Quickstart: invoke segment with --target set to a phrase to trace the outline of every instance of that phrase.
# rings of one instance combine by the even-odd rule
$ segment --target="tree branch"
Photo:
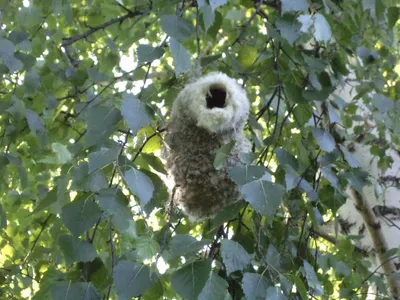
[[[334,245],[337,245],[337,239],[333,236],[324,231],[323,231],[319,229],[310,228],[311,232],[317,236],[329,242]],[[367,255],[367,252],[363,249],[356,246],[355,247],[355,251],[364,254],[362,255]]]
[[[125,20],[131,18],[133,18],[137,16],[146,14],[150,12],[150,8],[145,10],[131,11],[124,15],[120,17],[112,19],[100,25],[93,27],[89,30],[82,34],[72,37],[68,38],[64,38],[65,41],[61,46],[65,48],[66,46],[71,45],[76,42],[82,39],[85,39],[92,34],[98,31],[99,30],[103,29],[116,23],[121,23]]]
[[[255,8],[256,8],[256,10],[245,23],[241,26],[242,28],[241,32],[231,45],[232,46],[236,44],[236,43],[240,41],[243,36],[245,32],[247,27],[248,27],[259,12],[261,7],[261,5],[263,2],[263,0],[259,0],[257,4]]]
[[[355,207],[359,212],[362,217],[365,224],[369,232],[376,252],[382,265],[383,270],[386,277],[391,295],[397,300],[400,296],[400,284],[396,280],[391,277],[392,273],[396,272],[396,267],[394,261],[385,259],[385,254],[388,250],[388,246],[385,238],[383,234],[381,226],[372,209],[368,203],[360,193],[351,187],[350,192],[355,202]]]

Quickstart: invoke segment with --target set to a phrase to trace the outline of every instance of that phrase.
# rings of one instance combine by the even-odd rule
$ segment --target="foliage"
[[[398,23],[399,9],[397,1],[281,0],[201,0],[197,1],[157,0],[70,0],[11,1],[0,0],[0,113],[0,172],[3,179],[0,183],[0,299],[130,299],[135,296],[144,299],[180,298],[195,299],[305,299],[311,297],[365,298],[365,290],[373,282],[377,283],[379,294],[388,296],[384,280],[375,274],[368,274],[366,257],[343,237],[335,246],[314,234],[316,226],[334,214],[345,199],[344,190],[348,184],[359,190],[366,182],[356,159],[321,122],[323,112],[328,112],[331,124],[340,122],[345,130],[363,118],[354,102],[346,102],[334,93],[345,76],[356,83],[357,97],[373,110],[380,138],[378,147],[370,148],[384,171],[391,163],[384,150],[391,147],[399,150],[400,138]],[[231,168],[228,173],[242,188],[244,200],[227,208],[212,220],[192,225],[174,207],[170,212],[166,207],[168,195],[163,179],[166,173],[159,153],[170,107],[178,91],[189,79],[213,71],[221,71],[242,81],[251,100],[252,113],[246,131],[254,146],[254,154],[243,157],[247,166]],[[355,126],[353,135],[345,136],[349,142],[363,134],[366,143],[375,139],[363,126]],[[215,163],[219,167],[229,149],[222,149]],[[390,133],[392,144],[386,142],[385,131]]]

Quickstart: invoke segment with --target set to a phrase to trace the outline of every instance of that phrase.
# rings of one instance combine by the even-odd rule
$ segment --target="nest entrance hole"
[[[209,90],[206,96],[207,108],[211,109],[215,107],[222,108],[226,106],[226,94],[227,96],[226,90],[224,86],[217,85],[214,85],[210,86]]]

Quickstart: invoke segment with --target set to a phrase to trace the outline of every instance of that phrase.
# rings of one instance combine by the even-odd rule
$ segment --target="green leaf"
[[[277,29],[280,31],[282,37],[287,40],[290,45],[292,46],[294,42],[298,39],[300,35],[297,28],[296,29],[297,25],[295,22],[286,20],[284,19],[279,19],[276,21],[276,25]]]
[[[121,151],[119,147],[108,149],[110,148],[101,148],[99,151],[95,152],[89,153],[88,158],[89,173],[91,173],[99,169],[103,168],[111,163],[116,160],[120,152]]]
[[[25,88],[31,93],[35,93],[42,85],[40,78],[40,76],[35,71],[31,70],[25,74],[24,83]]]
[[[214,164],[215,169],[219,170],[223,168],[225,163],[226,158],[229,156],[234,147],[236,141],[234,140],[233,140],[226,144],[225,144],[217,150],[213,166]]]
[[[361,166],[360,165],[358,161],[354,155],[347,150],[345,146],[341,145],[339,145],[340,149],[343,154],[345,160],[349,165],[349,166],[353,168],[357,168]]]
[[[205,29],[206,33],[208,30],[213,24],[215,20],[215,15],[212,6],[208,4],[202,7],[201,7],[200,11],[201,11]]]
[[[382,257],[384,258],[382,259],[386,259],[385,260],[390,258],[394,256],[399,252],[400,252],[400,248],[394,248],[387,250]]]
[[[229,1],[227,0],[209,0],[210,5],[212,8],[214,10],[219,7],[224,5]]]
[[[281,256],[277,249],[271,244],[270,243],[267,250],[266,261],[269,267],[272,267],[273,270],[276,271],[280,270],[280,256]]]
[[[119,232],[129,232],[134,235],[133,218],[132,213],[129,207],[129,201],[120,189],[114,188],[106,188],[102,189],[95,195],[96,199],[99,203],[100,208],[107,213],[111,215],[111,220],[113,224]]]
[[[224,264],[225,264],[228,275],[233,272],[244,269],[250,262],[250,256],[242,246],[238,243],[234,241],[225,239],[221,241],[221,252]]]
[[[353,273],[352,272],[350,268],[347,264],[342,261],[338,261],[334,263],[334,269],[336,273],[345,276],[349,276]]]
[[[13,118],[19,121],[25,118],[26,113],[25,103],[19,99],[19,98],[14,95],[13,94],[11,98],[12,100],[12,106],[5,111],[8,111],[13,117]]]
[[[42,20],[42,16],[41,7],[40,8],[37,6],[31,5],[28,7],[23,7],[22,6],[20,10],[18,10],[16,19],[19,25],[23,28],[29,29],[32,28],[37,28]]]
[[[228,169],[228,173],[231,178],[234,182],[240,186],[242,186],[246,184],[261,178],[265,179],[269,177],[269,173],[267,172],[266,168],[258,166],[252,165],[248,165],[244,166],[240,166],[232,167]]]
[[[179,76],[179,74],[187,72],[190,68],[191,67],[190,56],[186,49],[175,39],[171,37],[170,42],[170,48],[174,63],[174,67],[176,76]]]
[[[281,8],[282,14],[287,13],[285,12],[290,12],[303,11],[308,9],[308,4],[307,0],[295,0],[297,1],[289,0],[282,0],[281,3],[282,7]]]
[[[289,275],[291,276],[301,297],[302,299],[303,300],[307,300],[308,298],[307,290],[303,282],[297,275],[293,274]]]
[[[322,129],[318,128],[312,128],[312,131],[317,142],[321,149],[322,150],[326,152],[332,152],[335,148],[335,146],[336,144],[334,139],[329,133]]]
[[[47,192],[46,196],[44,198],[40,198],[38,202],[36,204],[36,208],[35,206],[34,212],[38,212],[43,210],[44,209],[57,202],[57,187],[54,187],[54,188]]]
[[[151,287],[153,283],[153,280],[150,275],[150,270],[148,266],[129,261],[123,260],[118,262],[113,271],[113,275],[114,283],[118,296],[120,300],[127,300],[140,295]]]
[[[321,90],[311,90],[311,89],[303,91],[302,96],[303,97],[307,100],[312,101],[323,101],[327,99],[331,94],[334,90],[334,87],[322,87]]]
[[[9,34],[9,38],[14,44],[15,45],[20,44],[20,43],[29,39],[29,35],[24,31],[13,31]]]
[[[223,279],[215,273],[211,271],[208,279],[205,285],[198,298],[198,300],[223,300],[227,299],[228,292],[227,287],[228,289],[228,283]]]
[[[377,60],[380,56],[378,52],[374,50],[370,50],[367,48],[363,46],[359,47],[357,47],[356,51],[358,56],[366,63],[371,63]]]
[[[137,99],[134,95],[130,94],[125,94],[122,102],[121,109],[121,113],[123,118],[130,128],[133,135],[136,135],[139,129],[148,125],[152,123],[152,118],[146,109],[146,105],[142,102]]]
[[[210,241],[205,239],[199,241],[193,237],[189,235],[180,234],[176,234],[176,235],[172,237],[170,244],[171,256],[173,257],[177,257],[191,253],[195,253],[204,248],[204,246],[210,243]]]
[[[29,52],[32,51],[32,44],[29,40],[26,40],[22,41],[22,42],[18,44],[18,48],[22,50],[23,51]]]
[[[323,15],[318,13],[317,12],[314,16],[314,27],[315,29],[314,36],[317,41],[321,41],[327,44],[330,40],[332,36],[332,34],[330,26]]]
[[[388,8],[388,28],[391,29],[396,23],[399,19],[400,13],[400,8],[395,6],[393,6]]]
[[[336,72],[340,73],[342,75],[346,76],[349,74],[349,70],[347,69],[346,62],[345,58],[339,53],[336,53],[331,62],[332,69]]]
[[[206,0],[198,0],[197,3],[199,8],[200,8],[208,4],[208,1]]]
[[[293,283],[284,276],[281,274],[279,275],[279,279],[281,286],[281,287],[285,295],[288,296],[290,295],[292,291]]]
[[[305,124],[311,119],[313,111],[312,107],[308,104],[299,104],[294,108],[293,113],[296,119],[299,123],[299,126],[303,126]]]
[[[216,61],[222,57],[221,53],[216,55],[206,56],[200,58],[200,63],[202,67],[206,66]]]
[[[295,170],[297,170],[299,167],[298,161],[297,160],[293,154],[286,150],[284,149],[278,148],[274,151],[277,157],[278,161],[280,165],[285,165],[285,164],[289,165]]]
[[[7,226],[7,222],[6,213],[1,204],[0,202],[0,230],[3,229],[5,229]]]
[[[288,299],[283,293],[281,289],[277,287],[273,287],[271,286],[267,288],[266,298],[264,299],[273,300],[284,300]]]
[[[72,263],[77,262],[88,262],[94,260],[97,256],[96,250],[93,245],[87,241],[73,238],[71,235],[62,235],[58,237],[58,242],[61,249],[64,255],[66,263],[69,267]]]
[[[96,203],[90,198],[86,199],[77,199],[65,205],[62,209],[61,218],[66,227],[71,231],[74,237],[78,237],[82,233],[92,227],[97,221],[101,215],[101,211]]]
[[[335,173],[332,171],[330,167],[323,167],[320,169],[322,174],[332,185],[334,187],[337,189],[340,189],[339,180]]]
[[[369,10],[372,17],[375,18],[376,15],[375,14],[376,7],[375,4],[375,0],[362,0],[362,4],[363,10]]]
[[[271,285],[262,275],[251,273],[244,273],[244,275],[242,281],[242,288],[247,300],[252,300],[265,299],[268,287]]]
[[[57,17],[62,11],[62,0],[53,0],[52,3],[53,12]]]
[[[29,109],[27,109],[26,112],[26,117],[28,124],[29,127],[33,135],[37,136],[36,135],[44,132],[45,131],[44,124],[40,117],[37,114],[37,113]]]
[[[221,28],[223,24],[224,18],[224,16],[218,11],[214,11],[215,16],[215,20],[212,26],[208,29],[207,34],[209,36],[213,39],[215,40],[217,38],[218,32]]]
[[[285,189],[283,186],[269,182],[261,180],[258,180],[251,182],[244,185],[241,190],[245,200],[259,213],[263,215],[268,217],[272,217],[281,204]]]
[[[12,164],[16,165],[18,172],[19,179],[21,184],[21,186],[23,189],[27,188],[28,184],[28,175],[22,163],[21,159],[17,156],[15,156],[19,154],[15,153],[15,155],[12,153],[7,153],[5,156],[11,164]]]
[[[162,15],[160,18],[162,29],[170,36],[175,39],[184,41],[185,40],[189,39],[194,32],[194,29],[192,24],[185,20],[175,15]]]
[[[151,199],[153,197],[154,187],[153,183],[149,177],[143,173],[138,170],[132,168],[124,173],[124,178],[125,182],[131,193],[139,197],[141,207],[144,207]]]
[[[39,162],[51,164],[66,164],[72,161],[72,155],[66,146],[62,144],[58,143],[52,143],[51,147],[52,151],[55,155],[56,156],[49,156],[42,158],[44,159],[39,160]]]
[[[7,39],[3,38],[0,38],[0,56],[3,60],[5,57],[9,57],[14,55],[14,46],[12,42]]]
[[[323,294],[323,290],[320,284],[316,274],[312,266],[305,260],[303,260],[305,273],[308,284],[313,290],[314,294],[317,296],[322,296]]]
[[[165,292],[165,294],[169,293],[171,289],[166,290],[164,285],[163,284],[163,278],[161,278],[155,282],[150,289],[147,290],[142,294],[141,299],[145,300],[162,299],[164,294]]]
[[[382,113],[386,113],[393,110],[394,108],[394,103],[392,99],[388,98],[383,95],[379,94],[374,94],[371,100],[375,107]]]
[[[163,163],[162,162],[157,156],[141,152],[141,157],[156,171],[166,175],[168,174],[164,167]]]
[[[363,189],[364,187],[368,182],[368,178],[370,175],[366,172],[362,170],[358,169],[351,169],[350,171],[344,172],[343,173],[344,179],[345,177],[350,185],[350,186],[354,187],[359,193],[363,193]]]
[[[209,274],[211,270],[211,262],[208,260],[203,260],[201,261],[197,261],[186,265],[177,271],[172,274],[170,279],[173,289],[182,297],[189,299],[196,299],[197,297],[203,289],[209,277]]]
[[[81,282],[76,282],[74,283],[66,281],[56,281],[52,284],[51,291],[51,295],[52,299],[75,300],[79,299],[80,300],[99,300],[101,299],[99,295],[94,287],[91,283]]]
[[[23,66],[25,70],[29,70],[34,66],[36,62],[36,58],[34,56],[20,52],[16,52],[18,53],[15,53],[14,57],[19,60],[23,63]]]
[[[297,19],[301,24],[300,31],[306,33],[307,33],[313,24],[313,20],[311,15],[307,14],[302,14],[298,16]]]
[[[159,252],[160,248],[159,244],[155,241],[153,237],[147,236],[142,236],[144,237],[139,237],[136,241],[137,255],[143,260],[150,259],[154,257]]]
[[[157,47],[153,47],[149,45],[144,44],[140,44],[136,50],[138,58],[138,62],[140,63],[149,62],[159,59],[163,56],[165,52],[163,48]]]
[[[210,231],[217,229],[220,226],[226,222],[231,220],[233,216],[238,215],[241,209],[245,206],[245,202],[243,201],[237,201],[223,208],[212,220],[212,225]]]
[[[78,113],[84,113],[88,110],[87,116],[85,118],[87,125],[87,131],[85,135],[84,134],[85,147],[89,147],[98,143],[108,138],[109,136],[114,130],[115,125],[120,121],[121,117],[121,112],[114,107],[104,106],[94,106],[92,107],[86,107],[84,111],[78,110]]]
[[[90,191],[97,192],[104,188],[106,188],[108,185],[107,179],[101,169],[89,175],[87,178],[88,179],[86,187],[82,190],[86,191]]]
[[[109,79],[109,77],[108,76],[93,68],[88,68],[88,70],[87,70],[89,78],[95,83],[106,83]]]
[[[13,56],[7,56],[2,59],[4,64],[5,65],[6,65],[9,70],[10,75],[11,74],[22,70],[24,66],[22,62],[18,59]]]

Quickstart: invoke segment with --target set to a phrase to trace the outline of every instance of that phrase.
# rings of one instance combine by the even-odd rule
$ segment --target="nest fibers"
[[[208,218],[219,212],[223,207],[240,199],[240,192],[236,184],[232,181],[227,173],[227,168],[242,164],[239,158],[240,153],[246,153],[251,151],[250,143],[244,136],[243,129],[249,113],[249,103],[246,93],[235,80],[222,73],[212,73],[189,84],[181,91],[173,104],[170,120],[165,136],[164,158],[166,158],[169,175],[173,182],[173,202],[181,208],[191,221]],[[218,170],[214,168],[214,161],[218,148],[234,140],[235,144],[222,169]]]

